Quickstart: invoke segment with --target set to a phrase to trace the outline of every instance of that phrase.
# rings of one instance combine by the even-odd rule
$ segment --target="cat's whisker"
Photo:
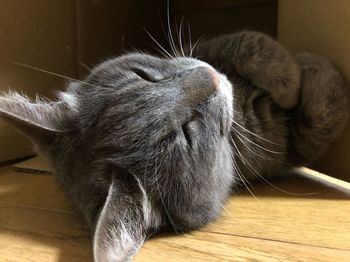
[[[237,135],[237,131],[236,130],[232,130],[233,133],[234,134],[231,133],[230,139],[231,137],[231,142],[235,144],[234,145],[236,149],[240,153],[237,146],[235,142],[235,138],[238,138],[241,143],[252,153],[262,158],[262,159],[271,160],[273,159],[266,156],[260,154],[254,150],[246,143]],[[243,162],[244,165],[243,155],[241,153],[240,158]],[[234,137],[233,138],[233,134],[236,135],[236,137]]]
[[[289,192],[278,187],[274,185],[266,179],[257,171],[245,157],[241,154],[239,154],[239,157],[244,165],[248,167],[257,177],[265,182],[277,190],[284,193],[291,195],[302,196],[313,195],[319,193],[317,192],[302,194],[298,194]],[[238,148],[235,144],[234,140],[232,140],[238,153],[239,153],[239,149]],[[240,176],[241,176],[240,173],[236,173]]]
[[[75,58],[80,66],[85,69],[88,73],[90,73],[92,69],[85,64],[73,51],[68,45],[67,47],[67,51],[68,49]]]
[[[196,41],[193,46],[190,52],[190,57],[194,56],[193,55],[193,51],[194,52],[197,45],[198,45],[200,41],[200,39],[201,41],[204,36],[205,35],[201,35]]]
[[[286,165],[289,163],[285,161],[280,159],[275,159],[266,155],[262,155],[256,151],[250,146],[246,143],[238,136],[239,134],[242,135],[236,129],[232,129],[233,133],[236,134],[236,138],[241,142],[243,146],[245,146],[248,150],[249,151],[255,155],[259,156],[261,158],[269,161],[273,161],[277,163],[280,163]],[[235,141],[234,136],[233,138],[231,134],[231,142],[235,143],[233,142]],[[239,157],[245,165],[244,160],[243,161],[242,158],[242,156]]]
[[[171,42],[169,36],[169,35],[166,29],[165,28],[162,17],[161,16],[159,9],[158,10],[158,15],[159,19],[162,29],[165,39],[166,37],[167,42],[172,50],[174,54],[170,57],[173,59],[175,59],[176,54],[175,54],[173,49],[172,48]],[[166,52],[169,53],[169,51]]]
[[[252,188],[253,188],[251,184],[244,176],[242,172],[237,164],[237,163],[234,162],[234,168],[239,178],[239,182],[240,180],[249,191],[250,186]]]
[[[247,184],[251,184],[250,183],[246,183],[242,177],[244,177],[240,170],[238,166],[235,167],[237,168],[234,168],[236,172],[236,173],[241,179],[241,180],[245,187],[248,191],[253,197],[256,201],[260,203],[260,201],[255,195],[252,191]]]
[[[248,142],[252,144],[261,149],[270,153],[282,155],[285,154],[284,152],[271,150],[255,142],[243,135],[243,134],[233,127],[232,128],[236,133],[238,135],[242,138],[246,140]]]
[[[235,173],[243,184],[244,186],[257,202],[261,203],[260,201],[255,195],[250,188],[250,187],[254,188],[253,187],[250,182],[246,179],[236,163],[235,162],[234,158],[233,160],[233,166]],[[246,160],[244,160],[244,156],[241,160],[244,162],[246,162]],[[237,149],[239,152],[238,148]]]
[[[246,143],[237,135],[236,137],[242,145],[246,148],[247,148],[248,151],[257,156],[263,159],[271,161],[274,160],[274,159],[265,155],[261,154],[253,149],[253,148]],[[237,133],[234,130],[235,134]],[[234,139],[233,137],[232,139]]]
[[[251,194],[254,195],[250,190],[250,188],[254,189],[254,188],[248,179],[246,178],[245,177],[243,173],[240,169],[237,163],[234,163],[234,168],[236,172],[238,175],[239,179]]]
[[[91,68],[80,59],[77,60],[79,65],[83,68],[89,73],[92,71],[92,68]]]
[[[231,142],[233,145],[235,149],[237,154],[238,154],[238,156],[241,160],[243,163],[244,165],[245,163],[243,156],[242,154],[241,156],[241,153],[233,138],[234,137],[229,137],[231,138]]]
[[[182,17],[179,28],[179,34],[178,32],[179,38],[178,36],[179,40],[179,43],[182,55],[185,57],[185,55],[183,47],[182,34],[182,30],[184,18],[184,16],[182,16]]]
[[[75,82],[91,86],[101,88],[108,88],[106,87],[100,86],[83,81],[77,79],[64,75],[60,74],[50,71],[40,68],[36,67],[26,64],[11,60],[3,59],[5,58],[0,58],[0,61],[4,62],[18,66],[26,68],[32,70],[48,74],[60,78],[74,82]]]
[[[270,160],[270,161],[274,159],[260,154],[254,150],[246,143],[238,136],[237,131],[233,130],[234,133],[237,134],[237,139],[239,139],[239,140],[248,150],[249,151],[255,155],[259,156],[261,158],[266,160]],[[232,139],[234,139],[233,137]]]
[[[175,42],[173,37],[172,34],[172,30],[170,20],[170,2],[171,1],[167,0],[167,23],[168,29],[169,43],[172,50],[174,54],[174,56],[180,56],[178,50],[176,48]]]
[[[233,166],[235,173],[246,188],[250,194],[254,197],[254,199],[260,203],[260,200],[256,197],[252,191],[248,186],[248,185],[253,188],[253,187],[249,181],[249,180],[245,178],[239,167],[235,161],[234,156],[232,156],[233,158]],[[242,162],[243,163],[247,163],[247,159],[242,155],[234,140],[232,138],[232,143],[234,146],[238,155],[238,156]]]
[[[174,29],[175,33],[175,36],[177,36],[177,40],[176,38],[177,42],[178,46],[179,46],[178,51],[180,50],[179,33],[179,29],[176,17],[174,17],[174,21],[175,31]],[[175,37],[173,38],[175,39]]]
[[[239,168],[239,167],[235,161],[234,156],[232,156],[233,158],[233,166],[236,172],[240,179],[244,184],[246,186],[245,182],[251,186],[253,188],[249,181],[245,178],[243,174]],[[241,153],[234,140],[232,140],[232,143],[234,146],[238,155],[238,156],[242,162],[243,163],[247,162],[246,161],[246,160],[242,154]],[[247,189],[249,190],[248,187]]]
[[[241,125],[234,119],[232,119],[234,124],[235,125],[239,127],[252,135],[262,140],[275,145],[279,146],[280,145],[267,139],[263,137],[262,137],[248,129]],[[241,113],[243,116],[243,113],[241,112],[235,112],[235,114],[237,113]]]
[[[260,179],[275,189],[283,193],[294,196],[306,196],[315,195],[319,193],[320,192],[302,193],[295,193],[284,190],[276,186],[269,181],[262,175],[251,165],[247,159],[245,159],[246,161],[247,167]]]
[[[148,35],[155,43],[159,48],[161,48],[163,54],[167,54],[165,55],[172,59],[174,59],[174,57],[159,43],[144,27],[143,29]]]
[[[234,214],[227,209],[223,204],[219,203],[219,206],[221,206],[223,210],[229,214],[230,216],[234,216]]]
[[[156,48],[153,47],[153,49],[160,53],[163,57],[168,59],[170,58],[173,59],[167,55],[169,54],[167,54],[160,49]]]
[[[188,29],[189,44],[189,53],[190,51],[189,55],[188,53],[189,57],[192,57],[192,41],[191,30],[190,25],[191,24],[187,23]]]

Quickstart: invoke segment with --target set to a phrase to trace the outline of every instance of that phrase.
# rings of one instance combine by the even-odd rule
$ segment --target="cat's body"
[[[131,259],[148,235],[163,229],[173,229],[180,232],[194,229],[216,219],[234,184],[242,180],[237,167],[248,177],[274,174],[293,166],[310,162],[329,145],[344,127],[347,119],[347,98],[342,77],[326,60],[308,55],[302,55],[295,61],[280,45],[265,35],[253,32],[243,32],[205,42],[199,45],[197,51],[199,58],[205,62],[190,58],[163,59],[141,54],[131,54],[107,61],[95,68],[86,80],[70,84],[66,92],[61,93],[59,101],[52,103],[32,103],[16,94],[0,97],[0,115],[14,124],[31,138],[51,162],[58,180],[69,197],[85,218],[94,234],[94,255],[96,261],[127,261]]]

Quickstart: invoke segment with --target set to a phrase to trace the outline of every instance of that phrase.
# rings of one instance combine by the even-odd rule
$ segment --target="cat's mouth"
[[[193,148],[194,144],[199,141],[200,133],[209,131],[203,131],[210,129],[209,133],[206,134],[220,137],[224,137],[230,134],[233,114],[233,100],[231,83],[224,76],[212,69],[209,69],[208,72],[215,86],[215,91],[204,99],[201,103],[191,109],[191,117],[181,123],[179,132],[184,140],[190,148]]]

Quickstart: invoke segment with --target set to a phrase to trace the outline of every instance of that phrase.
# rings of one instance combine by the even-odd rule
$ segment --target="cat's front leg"
[[[209,63],[224,73],[230,78],[232,82],[238,81],[241,79],[249,82],[257,87],[265,90],[269,93],[276,104],[285,109],[289,109],[293,107],[297,104],[299,98],[300,78],[300,70],[299,66],[284,47],[267,35],[263,33],[248,31],[241,32],[222,36],[200,43],[196,51],[199,58]]]

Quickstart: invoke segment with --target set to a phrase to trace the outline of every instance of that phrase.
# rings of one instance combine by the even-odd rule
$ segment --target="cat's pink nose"
[[[214,89],[218,89],[220,85],[220,77],[218,73],[213,69],[208,67],[207,69],[210,76],[211,76],[213,83],[213,87]]]
[[[184,76],[183,83],[183,90],[185,91],[185,95],[183,99],[183,103],[187,104],[189,106],[195,106],[208,98],[213,95],[218,91],[220,84],[220,77],[218,73],[213,69],[209,67],[204,66],[200,66],[191,70],[189,73]]]

